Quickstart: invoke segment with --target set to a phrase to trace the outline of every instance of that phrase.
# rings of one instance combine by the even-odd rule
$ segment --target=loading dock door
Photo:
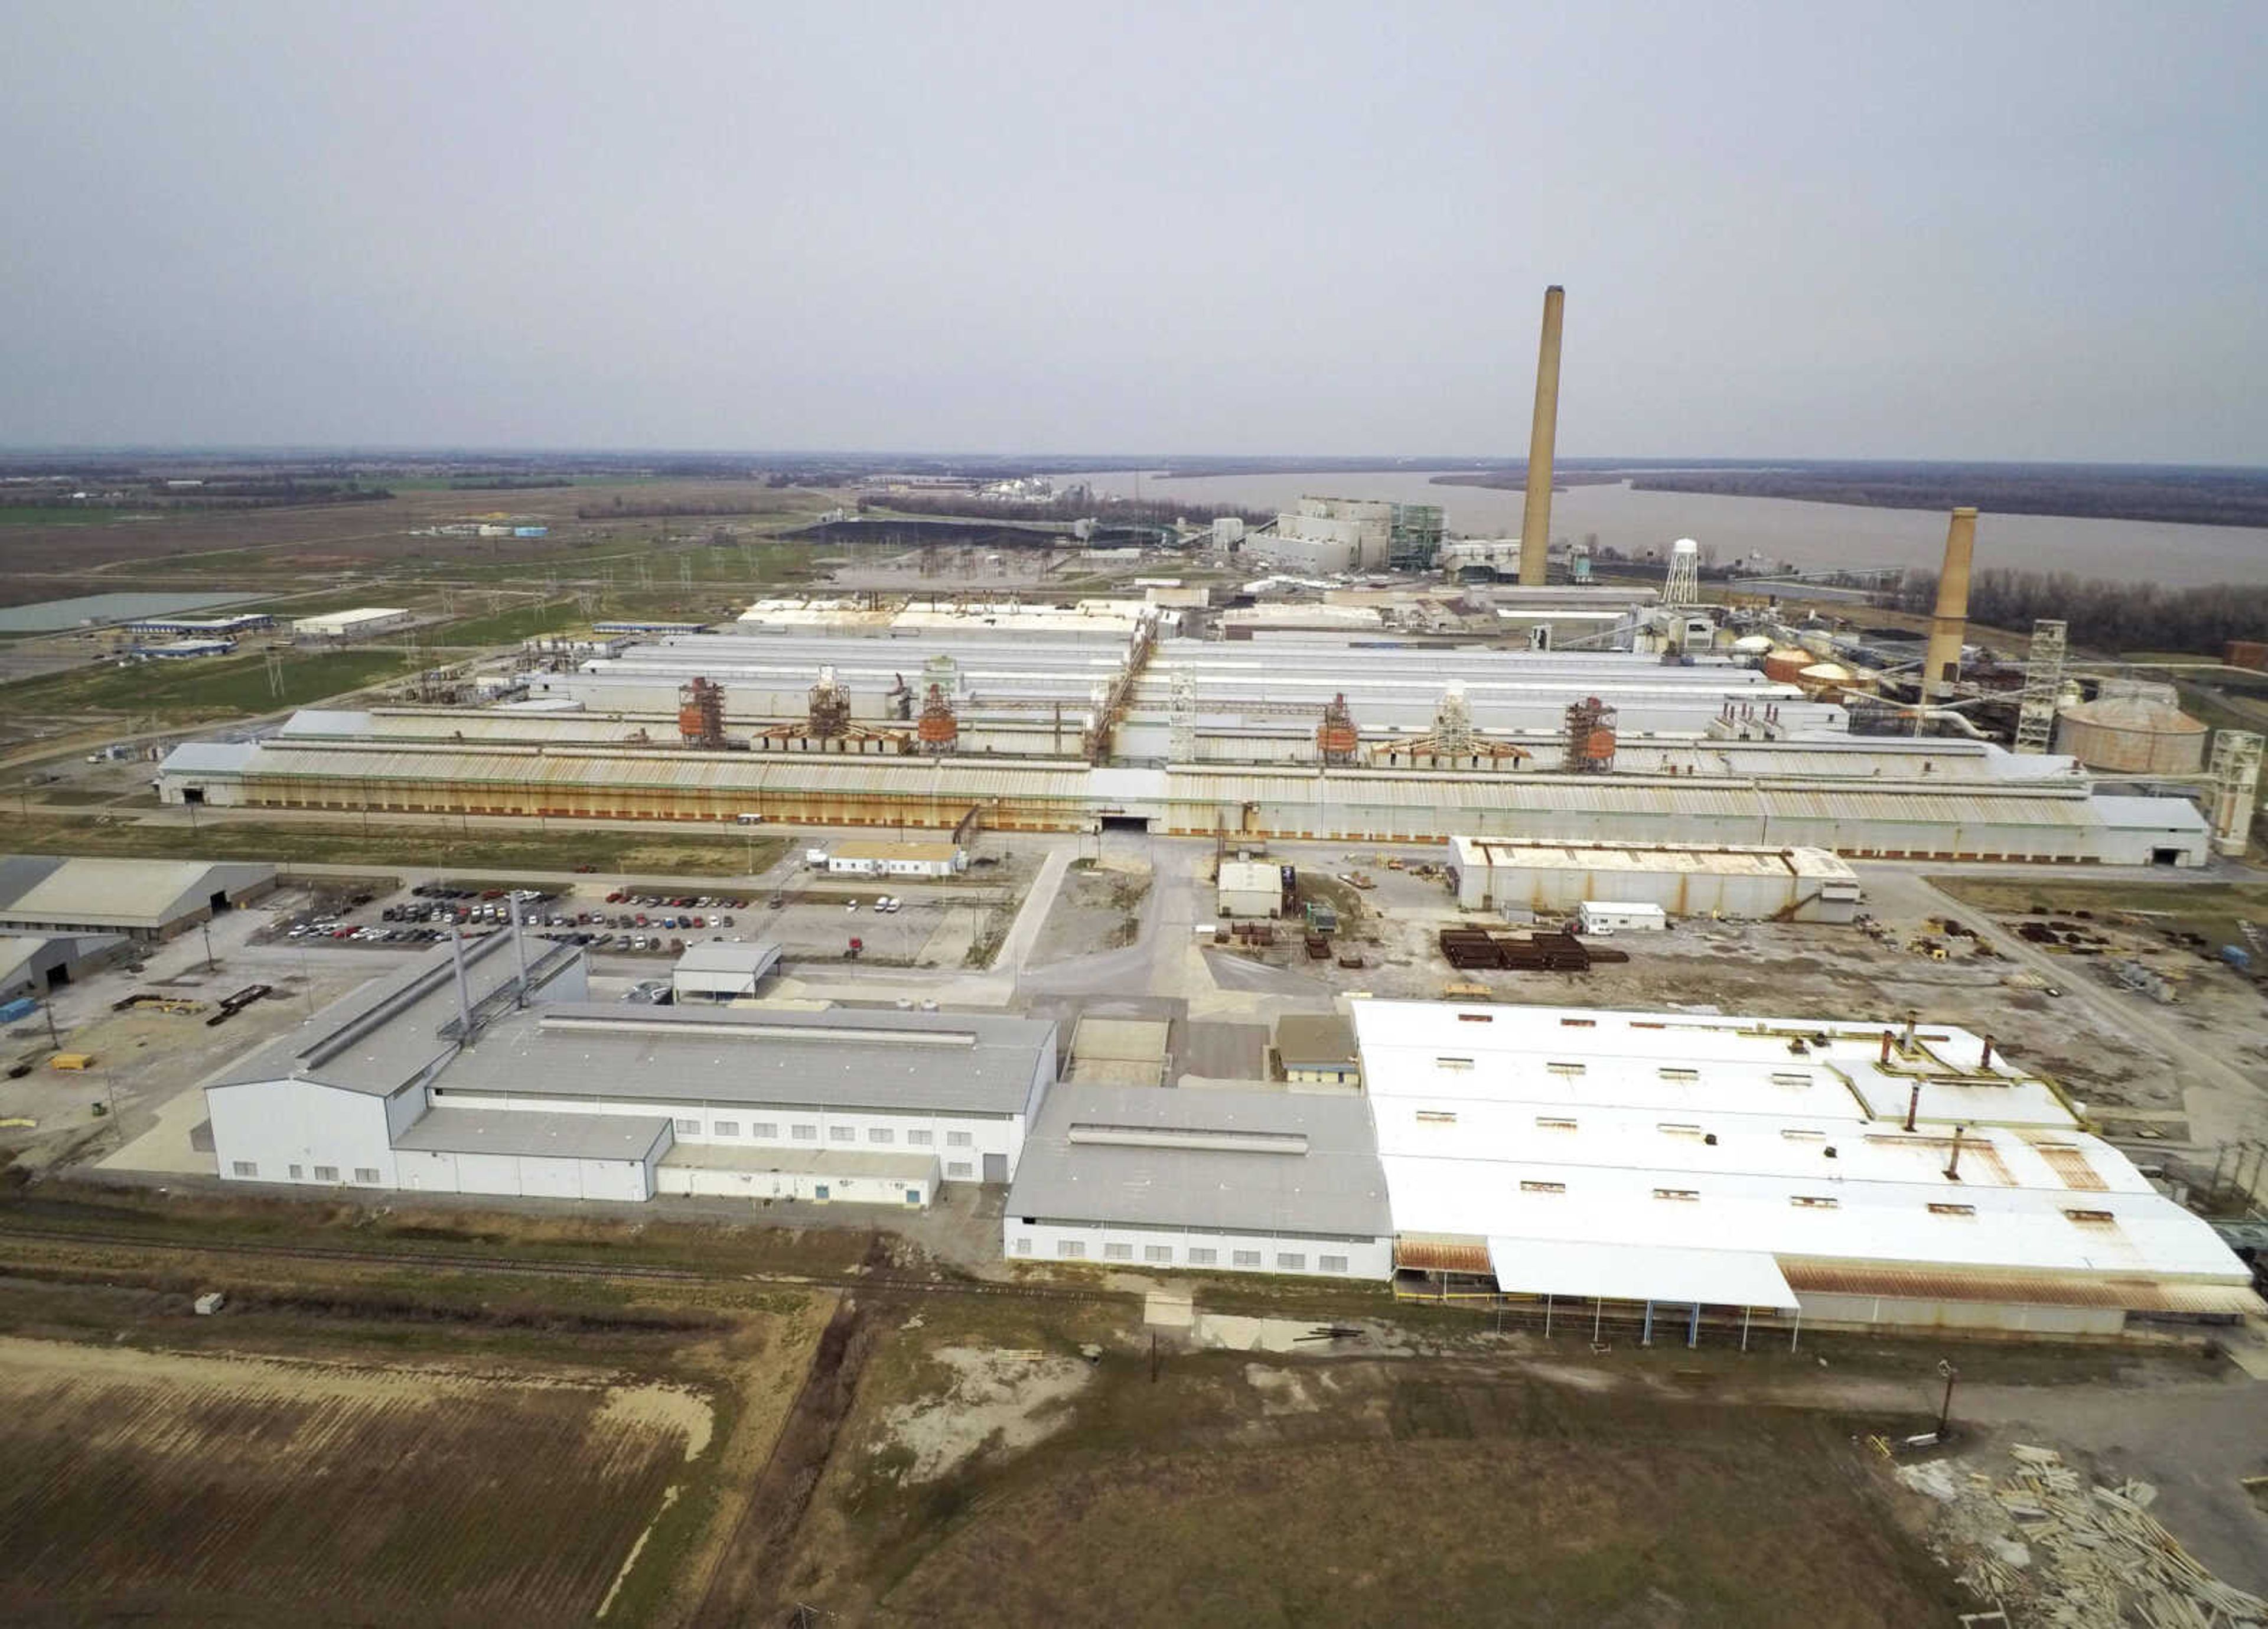
[[[983,1180],[988,1183],[1005,1183],[1008,1180],[1008,1176],[1005,1155],[998,1154],[987,1154],[983,1156]]]

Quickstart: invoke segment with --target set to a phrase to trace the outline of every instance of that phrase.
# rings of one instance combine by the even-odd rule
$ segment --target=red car
[[[621,890],[617,889],[606,896],[605,903],[619,903],[624,899],[624,893]]]

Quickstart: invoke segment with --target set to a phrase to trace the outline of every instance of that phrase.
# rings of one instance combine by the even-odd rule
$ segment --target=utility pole
[[[208,920],[200,922],[200,930],[205,950],[205,970],[209,973],[214,969],[216,963],[210,942]]]

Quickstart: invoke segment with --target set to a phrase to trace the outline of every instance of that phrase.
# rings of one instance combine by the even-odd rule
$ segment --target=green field
[[[514,645],[528,638],[585,625],[578,607],[571,601],[520,606],[491,615],[447,623],[432,633],[435,643],[460,646],[486,646]]]
[[[564,872],[586,864],[606,873],[741,877],[770,866],[784,850],[784,839],[549,826],[526,829],[442,822],[413,825],[383,822],[368,826],[350,816],[334,822],[204,818],[195,826],[37,817],[11,813],[0,820],[0,852],[258,860],[289,863]]]
[[[112,664],[0,686],[0,704],[13,711],[53,713],[104,711],[188,719],[261,713],[302,705],[409,672],[413,664],[405,652],[368,648],[288,658],[282,665],[282,694],[272,689],[264,660],[256,656],[137,664],[123,667]]]

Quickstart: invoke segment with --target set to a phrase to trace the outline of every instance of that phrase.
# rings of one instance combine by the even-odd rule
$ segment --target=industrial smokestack
[[[1938,698],[1958,675],[1963,639],[1977,511],[1973,506],[1953,509],[1922,675],[1921,700],[1926,704]]]
[[[1542,586],[1548,581],[1548,553],[1565,290],[1555,284],[1545,292],[1527,475],[1518,582],[1523,586]]]

